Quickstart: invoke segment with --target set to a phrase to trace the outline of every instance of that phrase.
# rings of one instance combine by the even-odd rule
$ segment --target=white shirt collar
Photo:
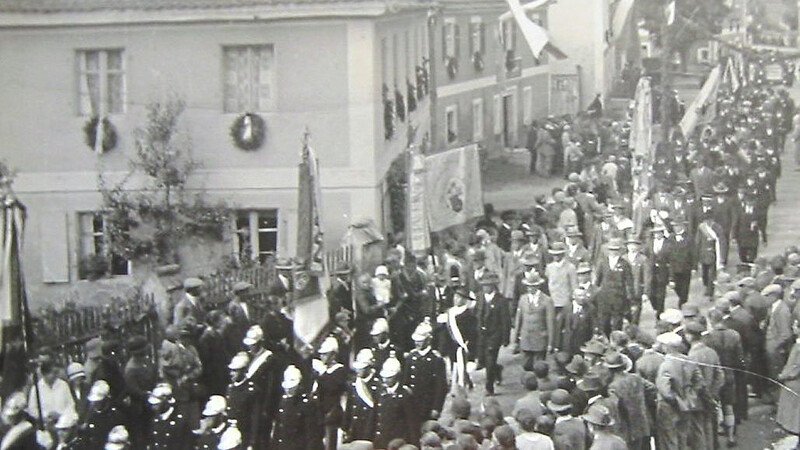
[[[167,420],[171,415],[174,411],[174,407],[170,407],[168,410],[161,414],[160,415],[160,419],[163,420]]]
[[[396,383],[396,384],[390,387],[386,387],[386,392],[392,394],[393,394],[397,391],[399,387],[399,383]]]
[[[417,350],[417,353],[423,356],[427,355],[431,350],[432,348],[431,346],[427,346],[427,347],[421,350]]]

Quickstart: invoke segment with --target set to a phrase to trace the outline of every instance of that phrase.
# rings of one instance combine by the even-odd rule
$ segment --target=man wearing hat
[[[413,346],[411,338],[413,327],[432,311],[431,302],[428,287],[427,274],[417,265],[417,259],[410,251],[405,254],[405,263],[392,281],[394,294],[393,298],[395,310],[388,316],[393,341],[403,352],[408,352]]]
[[[583,243],[583,235],[578,227],[574,226],[567,229],[565,233],[566,239],[566,258],[576,267],[581,263],[590,261],[591,255],[590,253]]]
[[[283,394],[280,399],[274,426],[274,431],[271,448],[278,450],[301,450],[318,449],[322,447],[322,430],[319,425],[322,420],[322,414],[315,398],[302,392],[302,373],[295,365],[289,365],[284,372],[281,386],[283,390]]]
[[[217,395],[212,395],[205,405],[202,414],[201,428],[192,432],[196,435],[196,450],[216,450],[225,432],[229,427],[226,414],[227,404],[225,397]]]
[[[262,391],[262,401],[259,405],[261,409],[258,413],[260,422],[258,427],[254,429],[257,434],[256,441],[258,445],[268,445],[272,422],[277,410],[278,399],[280,394],[277,383],[285,366],[280,357],[268,349],[263,330],[260,325],[253,325],[248,330],[243,341],[249,357],[249,364],[244,377],[252,380]]]
[[[573,417],[571,413],[573,406],[570,395],[565,389],[556,389],[550,394],[550,398],[546,404],[547,408],[556,415],[555,426],[552,436],[556,448],[561,449],[577,449],[584,448],[588,439],[586,426],[582,420],[578,417]]]
[[[667,253],[671,278],[674,283],[674,290],[679,300],[679,305],[682,305],[688,301],[691,279],[691,273],[696,264],[694,243],[691,237],[694,234],[687,234],[686,223],[674,223],[674,230],[675,234],[671,241]]]
[[[403,385],[407,387],[412,391],[418,416],[420,423],[430,419],[437,420],[443,408],[448,389],[447,369],[444,359],[439,352],[431,348],[433,330],[427,319],[418,325],[412,335],[415,348],[408,353],[405,359],[403,374]]]
[[[233,355],[230,345],[226,345],[226,330],[230,323],[224,312],[220,310],[214,310],[208,313],[206,323],[196,346],[198,354],[202,364],[202,372],[201,381],[206,388],[208,395],[223,395],[229,381],[227,363]],[[234,349],[238,350],[241,341],[239,341]]]
[[[348,370],[338,362],[339,345],[337,338],[328,335],[323,341],[318,350],[320,359],[313,362],[318,375],[315,381],[315,393],[319,399],[325,431],[324,441],[326,450],[336,450],[338,430],[343,421],[343,413],[340,402],[347,389]]]
[[[382,367],[383,363],[393,354],[399,354],[397,347],[390,341],[389,325],[387,320],[381,317],[375,320],[371,325],[369,332],[372,341],[369,347],[372,351],[374,355],[375,367]]]
[[[765,338],[765,347],[770,378],[775,379],[784,366],[793,342],[792,321],[793,323],[792,309],[790,305],[784,298],[782,288],[776,284],[771,284],[763,289],[761,294],[772,302],[766,319]],[[775,388],[771,386],[772,393],[777,395]]]
[[[630,264],[621,256],[622,240],[618,238],[611,238],[607,246],[607,256],[603,257],[598,263],[595,274],[595,284],[599,289],[596,297],[599,308],[598,315],[599,325],[606,335],[613,330],[621,329],[624,317],[630,318],[633,295],[633,279]]]
[[[184,290],[184,296],[175,306],[173,312],[173,324],[178,325],[182,324],[187,317],[193,317],[197,323],[201,323],[205,321],[205,311],[201,299],[202,290],[204,283],[199,278],[191,277],[184,280],[183,286]]]
[[[544,274],[547,280],[548,289],[555,313],[552,332],[552,339],[545,350],[550,350],[562,347],[563,335],[566,325],[566,317],[567,309],[571,304],[571,297],[574,290],[577,286],[577,276],[575,267],[565,256],[568,248],[561,242],[555,242],[550,250],[553,261],[547,265]]]
[[[227,414],[230,419],[237,421],[239,430],[246,445],[255,448],[259,443],[259,435],[258,431],[262,425],[263,415],[255,412],[263,410],[264,387],[257,385],[254,380],[246,376],[250,356],[245,352],[240,352],[232,358],[228,365],[231,375],[231,381],[226,391]],[[272,424],[264,423],[264,427]]]
[[[354,306],[353,305],[352,274],[352,269],[350,265],[345,262],[338,262],[334,271],[335,278],[330,289],[328,297],[330,299],[332,315],[343,309],[353,313]]]
[[[354,304],[355,308],[353,348],[357,349],[369,346],[372,340],[370,331],[375,321],[386,316],[386,310],[384,306],[379,304],[372,292],[371,284],[372,280],[368,272],[359,275],[356,281],[356,289],[354,293]],[[387,337],[389,332],[387,323],[386,329]]]
[[[561,348],[570,355],[574,355],[580,353],[580,348],[593,337],[596,320],[595,308],[591,300],[590,295],[585,289],[579,288],[573,292],[573,298],[566,315],[566,331],[564,334],[564,342]]]
[[[735,197],[729,195],[729,189],[723,180],[714,186],[714,195],[712,208],[714,221],[719,224],[722,230],[721,252],[722,258],[722,266],[727,265],[730,239],[735,217]]]
[[[235,424],[230,424],[221,435],[219,443],[216,448],[219,450],[243,450],[250,447],[244,447],[243,437],[240,431]]]
[[[646,403],[646,383],[639,375],[628,372],[633,363],[621,353],[615,351],[604,355],[603,362],[604,366],[608,368],[612,377],[608,389],[619,398],[620,406],[626,413],[621,415],[621,436],[631,449],[641,449],[646,448],[651,432]]]
[[[615,421],[611,412],[608,408],[600,404],[593,404],[582,417],[583,421],[587,424],[589,432],[593,435],[591,450],[624,450],[629,448],[626,444],[624,440],[613,432]]]
[[[759,242],[761,233],[763,232],[760,228],[756,208],[755,198],[746,195],[741,210],[737,215],[733,227],[733,236],[737,242],[740,261],[746,263],[752,263],[755,259],[758,253]]]
[[[705,388],[699,367],[680,353],[683,347],[683,337],[673,332],[659,334],[657,341],[665,351],[666,355],[657,373],[656,386],[658,390],[656,424],[656,442],[659,450],[680,450],[689,448],[688,442],[706,442],[702,419],[703,407],[700,398]],[[691,421],[692,416],[698,420]]]
[[[438,336],[438,348],[441,353],[451,363],[452,385],[463,388],[473,385],[466,368],[467,362],[473,359],[476,352],[478,322],[472,307],[476,301],[475,295],[464,286],[455,289],[453,297],[454,305],[436,317],[436,328],[435,332]]]
[[[556,315],[552,299],[540,290],[545,281],[536,272],[527,275],[522,281],[528,290],[520,299],[515,319],[515,351],[522,351],[526,357],[523,367],[526,371],[532,370],[534,362],[544,360],[549,352],[553,351],[556,331]]]
[[[343,428],[345,435],[345,442],[360,440],[373,440],[375,433],[375,407],[381,388],[381,383],[374,367],[374,356],[371,349],[365,348],[358,352],[352,365],[356,375],[352,383],[348,386]]]
[[[417,442],[421,423],[418,419],[412,392],[400,382],[402,369],[400,362],[395,357],[391,357],[384,362],[380,374],[383,384],[375,404],[376,420],[376,428],[374,442],[375,448],[386,448],[390,441],[397,438],[403,439],[407,442]]]
[[[148,399],[153,412],[147,448],[151,450],[160,449],[190,450],[194,448],[194,436],[192,432],[193,426],[182,412],[176,409],[176,401],[173,395],[172,387],[166,383],[160,383],[154,387]]]
[[[696,245],[696,260],[700,266],[705,293],[708,298],[713,298],[714,292],[714,283],[718,268],[724,267],[725,257],[723,250],[727,246],[725,230],[715,221],[710,211],[703,214],[703,219],[699,225],[696,236],[694,241]]]
[[[502,366],[497,365],[497,359],[500,347],[509,345],[510,335],[510,313],[507,300],[500,295],[497,288],[500,279],[494,272],[486,272],[479,281],[481,286],[481,295],[477,302],[476,313],[479,328],[478,337],[478,358],[481,365],[486,368],[486,392],[490,395],[494,395],[494,382],[502,380]]]
[[[150,421],[151,414],[148,404],[149,393],[157,383],[157,369],[148,356],[150,344],[143,335],[134,335],[127,340],[126,345],[127,352],[130,356],[124,370],[124,375],[127,393],[130,399],[128,412],[131,437],[134,444],[139,447],[143,447],[147,433],[146,426]]]
[[[84,443],[78,432],[78,428],[79,420],[77,415],[70,414],[60,416],[54,427],[56,432],[57,442],[54,450],[81,450],[85,448]]]
[[[631,267],[633,284],[632,315],[631,323],[638,324],[642,309],[643,303],[649,300],[649,294],[651,291],[652,279],[651,264],[645,253],[641,251],[641,241],[636,237],[629,237],[626,242],[627,251],[625,258]]]
[[[76,411],[80,422],[85,415],[86,409],[88,403],[86,397],[91,386],[87,381],[87,377],[84,365],[78,362],[72,362],[67,366],[66,371],[67,380],[70,386],[70,390],[75,406]]]
[[[244,281],[237,281],[233,287],[233,295],[231,300],[225,308],[227,315],[230,319],[229,331],[231,340],[236,346],[231,348],[238,348],[248,329],[254,322],[251,316],[252,312],[249,307],[246,301],[252,291],[253,285]]]
[[[126,423],[124,415],[116,406],[112,404],[111,395],[111,390],[108,383],[103,380],[97,380],[93,384],[87,397],[89,403],[82,437],[86,445],[86,449],[98,449],[103,447],[106,442],[109,433],[116,425],[120,425]]]
[[[520,220],[517,212],[512,210],[508,210],[501,213],[500,220],[502,221],[498,230],[497,245],[505,252],[509,252],[511,249],[511,245],[513,238],[514,231],[518,231],[519,223]]]
[[[110,430],[107,437],[105,446],[102,448],[105,450],[128,450],[132,448],[129,434],[127,428],[123,425],[117,425]]]
[[[685,338],[690,347],[687,357],[697,363],[703,376],[704,387],[709,396],[704,405],[703,425],[706,441],[705,448],[712,449],[716,448],[717,410],[716,406],[708,401],[719,402],[721,390],[725,384],[726,376],[725,371],[721,367],[720,359],[717,352],[703,342],[703,336],[706,332],[706,327],[695,321],[689,321],[685,327]]]
[[[503,296],[509,299],[514,299],[514,291],[516,287],[516,282],[518,274],[524,270],[522,259],[527,251],[524,247],[526,240],[524,233],[520,230],[514,230],[511,234],[511,242],[510,251],[506,253],[503,260],[503,264],[501,276],[501,283],[502,287],[501,292]]]

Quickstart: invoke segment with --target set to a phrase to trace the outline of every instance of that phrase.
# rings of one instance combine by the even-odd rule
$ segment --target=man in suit
[[[330,301],[330,307],[331,319],[338,312],[342,310],[353,312],[353,295],[351,283],[352,283],[351,277],[352,269],[347,263],[340,263],[335,270],[335,278],[330,289],[329,297]]]
[[[648,298],[657,315],[664,311],[664,302],[670,273],[669,266],[669,251],[672,246],[672,241],[665,238],[665,228],[662,226],[656,226],[651,231],[651,238],[646,247],[645,253],[650,267],[651,281],[647,292]]]
[[[478,359],[481,365],[486,368],[486,391],[488,395],[494,395],[494,383],[502,380],[502,366],[497,364],[498,353],[501,346],[508,346],[510,338],[510,314],[506,299],[501,296],[497,288],[499,281],[498,275],[487,270],[480,279],[481,293],[476,309],[479,325]]]
[[[686,223],[676,223],[674,226],[675,235],[668,248],[667,256],[669,262],[670,278],[674,285],[674,290],[679,299],[679,306],[682,306],[688,300],[691,278],[692,269],[695,265],[695,254],[694,243],[691,236],[687,234]]]
[[[729,194],[729,187],[723,182],[719,182],[713,187],[714,193],[713,204],[712,208],[714,221],[719,224],[722,230],[721,251],[722,265],[726,265],[728,260],[729,243],[734,223],[735,205],[735,200]]]
[[[569,227],[566,231],[566,245],[567,251],[566,258],[575,266],[582,262],[590,262],[591,254],[583,243],[583,235],[578,227]]]
[[[651,431],[645,402],[646,394],[646,381],[638,375],[627,371],[628,363],[620,352],[611,352],[604,356],[603,365],[608,368],[612,378],[607,390],[619,398],[620,407],[625,413],[621,415],[621,422],[622,437],[631,449],[643,449],[648,442]]]
[[[720,359],[720,363],[725,369],[725,381],[719,392],[719,399],[723,409],[724,426],[727,434],[729,447],[735,444],[735,426],[737,419],[741,420],[746,417],[736,418],[734,414],[736,403],[736,373],[745,368],[744,355],[740,336],[736,331],[730,329],[725,325],[723,313],[717,308],[712,308],[708,313],[708,318],[712,328],[705,337],[705,343],[716,352]]]
[[[652,274],[650,262],[645,254],[641,249],[641,241],[635,237],[631,237],[626,241],[627,250],[626,259],[631,267],[633,279],[632,319],[632,323],[638,324],[644,302],[648,301],[652,283]]]
[[[737,220],[734,225],[733,236],[737,241],[740,261],[744,263],[752,263],[755,259],[758,253],[759,241],[761,231],[757,214],[755,199],[749,196],[746,196],[743,203],[741,213],[737,216]]]
[[[391,440],[398,438],[403,439],[407,442],[418,442],[420,428],[416,416],[415,405],[412,391],[401,383],[402,370],[399,360],[389,357],[383,365],[380,374],[383,384],[375,403],[376,423],[374,443],[375,448],[386,448]]]
[[[703,214],[703,220],[698,226],[697,234],[695,239],[696,259],[700,266],[702,273],[702,280],[705,287],[705,295],[709,298],[713,298],[714,292],[714,282],[716,279],[717,269],[723,266],[724,256],[721,251],[724,247],[725,239],[724,229],[714,220],[708,203],[712,200],[708,197],[704,197]]]
[[[593,337],[596,320],[596,308],[592,303],[589,291],[582,288],[577,288],[573,293],[573,299],[567,315],[565,337],[563,349],[571,355],[575,355],[580,353],[580,348]]]
[[[765,347],[770,378],[776,379],[786,362],[794,337],[792,330],[792,324],[793,320],[792,309],[789,304],[783,297],[783,290],[780,285],[772,284],[762,290],[761,294],[772,301],[765,323]],[[772,387],[772,392],[777,400],[777,391]]]
[[[442,410],[448,390],[447,370],[445,360],[437,351],[432,348],[433,328],[427,320],[419,324],[411,335],[415,346],[406,356],[403,372],[403,385],[407,387],[412,391],[415,403],[415,408],[419,425],[428,420],[437,420]]]
[[[239,281],[234,284],[233,289],[233,297],[226,308],[226,312],[231,322],[229,334],[230,340],[236,344],[228,350],[239,350],[242,340],[250,326],[255,324],[251,316],[252,312],[246,302],[246,298],[250,295],[253,285],[244,281]]]
[[[595,285],[599,288],[597,295],[599,325],[606,335],[613,330],[618,330],[622,328],[623,318],[631,318],[631,304],[634,295],[632,271],[630,265],[621,255],[622,239],[618,238],[611,238],[607,245],[607,255],[599,260],[595,272]]]
[[[563,336],[565,329],[567,307],[571,306],[571,297],[572,293],[577,286],[577,279],[576,268],[565,256],[567,249],[566,245],[561,242],[555,242],[549,250],[553,260],[545,269],[545,275],[547,279],[548,291],[553,304],[555,313],[554,322],[554,328],[552,348],[560,349],[562,345]]]
[[[528,371],[532,370],[534,361],[545,360],[548,353],[552,352],[555,339],[555,334],[558,330],[555,326],[555,309],[550,298],[539,290],[544,281],[537,273],[533,272],[525,277],[522,281],[528,292],[521,296],[515,319],[516,340],[515,345],[515,351],[522,351],[525,355],[524,369]]]
[[[173,325],[181,325],[187,317],[193,317],[196,323],[203,323],[205,320],[205,311],[201,299],[202,290],[204,283],[199,278],[191,277],[184,280],[183,284],[184,290],[184,297],[175,305],[173,313]]]

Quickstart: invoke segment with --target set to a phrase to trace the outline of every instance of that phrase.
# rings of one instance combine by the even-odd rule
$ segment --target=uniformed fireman
[[[376,430],[374,442],[375,448],[387,448],[388,443],[395,438],[402,438],[407,442],[417,442],[420,428],[416,419],[417,415],[411,390],[401,383],[402,369],[400,362],[394,357],[390,357],[383,365],[380,374],[383,384],[376,405]]]
[[[389,332],[389,326],[388,321],[384,318],[377,318],[374,322],[370,331],[373,341],[371,348],[373,352],[375,360],[375,367],[381,368],[384,362],[389,358],[392,353],[397,354],[397,347],[390,341]]]
[[[84,443],[77,431],[78,421],[78,414],[68,413],[61,415],[55,424],[55,428],[58,442],[55,448],[57,450],[80,450],[85,448]]]
[[[84,441],[86,449],[91,450],[99,449],[103,448],[107,441],[108,435],[112,428],[125,423],[125,419],[122,413],[112,402],[110,396],[110,387],[106,381],[102,380],[97,380],[93,384],[87,397],[89,403],[84,428],[81,436]]]
[[[352,365],[357,375],[348,388],[343,428],[345,433],[345,442],[364,440],[370,441],[374,439],[375,431],[375,406],[379,394],[380,382],[374,368],[374,356],[371,349],[366,348],[359,351]]]
[[[227,414],[226,416],[227,403],[224,396],[214,395],[209,398],[202,412],[201,428],[194,431],[196,438],[196,450],[216,450],[224,433],[228,427]]]
[[[103,450],[128,450],[132,448],[129,433],[127,429],[124,425],[115,425],[110,431],[107,437],[106,443]]]
[[[257,404],[258,408],[247,412],[247,416],[258,421],[246,432],[242,430],[246,445],[251,445],[255,448],[268,448],[271,434],[271,429],[280,393],[277,387],[282,366],[277,355],[267,348],[264,331],[260,325],[254,325],[249,328],[243,341],[249,355],[249,363],[245,375],[248,380],[252,380],[255,386],[261,391],[260,395],[265,398]]]
[[[252,378],[247,378],[246,373],[249,363],[249,355],[245,352],[241,352],[234,356],[228,366],[231,373],[231,382],[228,386],[226,392],[227,414],[229,418],[236,421],[245,446],[256,446],[257,436],[257,430],[261,419],[260,415],[253,413],[261,409],[262,396],[261,391]]]
[[[219,450],[240,450],[244,449],[243,439],[240,430],[237,428],[235,423],[231,423],[222,434],[220,441],[216,448]]]
[[[412,391],[415,402],[415,410],[418,415],[418,420],[420,424],[427,420],[439,418],[448,390],[446,364],[443,357],[431,347],[433,331],[428,319],[418,325],[412,335],[415,348],[409,352],[405,359],[403,375],[403,384]]]
[[[194,442],[194,436],[192,432],[192,426],[184,413],[176,409],[176,403],[171,385],[165,383],[160,383],[153,390],[148,398],[148,402],[153,410],[153,414],[147,448],[151,450],[159,449],[180,450],[189,450],[193,448]]]
[[[314,386],[314,393],[318,398],[323,416],[323,422],[325,433],[325,450],[336,450],[338,438],[338,431],[342,424],[343,411],[341,405],[341,400],[346,391],[349,372],[338,360],[339,347],[338,340],[332,336],[328,336],[322,343],[318,351],[319,359],[312,361],[317,375]]]
[[[272,437],[272,448],[276,450],[318,450],[322,448],[321,418],[319,407],[309,394],[302,392],[302,373],[296,366],[290,365],[284,372],[283,380],[281,384],[284,392],[280,400],[274,426],[274,433]]]

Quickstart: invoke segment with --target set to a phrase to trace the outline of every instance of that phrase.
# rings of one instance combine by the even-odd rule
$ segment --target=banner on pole
[[[462,224],[473,218],[484,214],[480,170],[479,154],[477,144],[473,144],[468,146],[428,156],[425,160],[425,187],[427,199],[426,203],[431,231],[440,231],[451,226]]]
[[[519,0],[506,0],[510,8],[512,14],[519,27],[522,34],[533,54],[535,58],[539,58],[541,53],[545,48],[550,40],[546,30],[531,20],[526,14]]]
[[[721,79],[721,68],[718,64],[710,73],[697,96],[687,110],[679,125],[684,136],[688,138],[697,126],[697,125],[710,122],[716,114],[716,98]]]
[[[408,224],[409,248],[412,252],[425,251],[430,248],[430,236],[425,202],[426,198],[425,186],[426,182],[425,175],[426,171],[425,164],[425,156],[412,151],[409,158],[408,203]]]

